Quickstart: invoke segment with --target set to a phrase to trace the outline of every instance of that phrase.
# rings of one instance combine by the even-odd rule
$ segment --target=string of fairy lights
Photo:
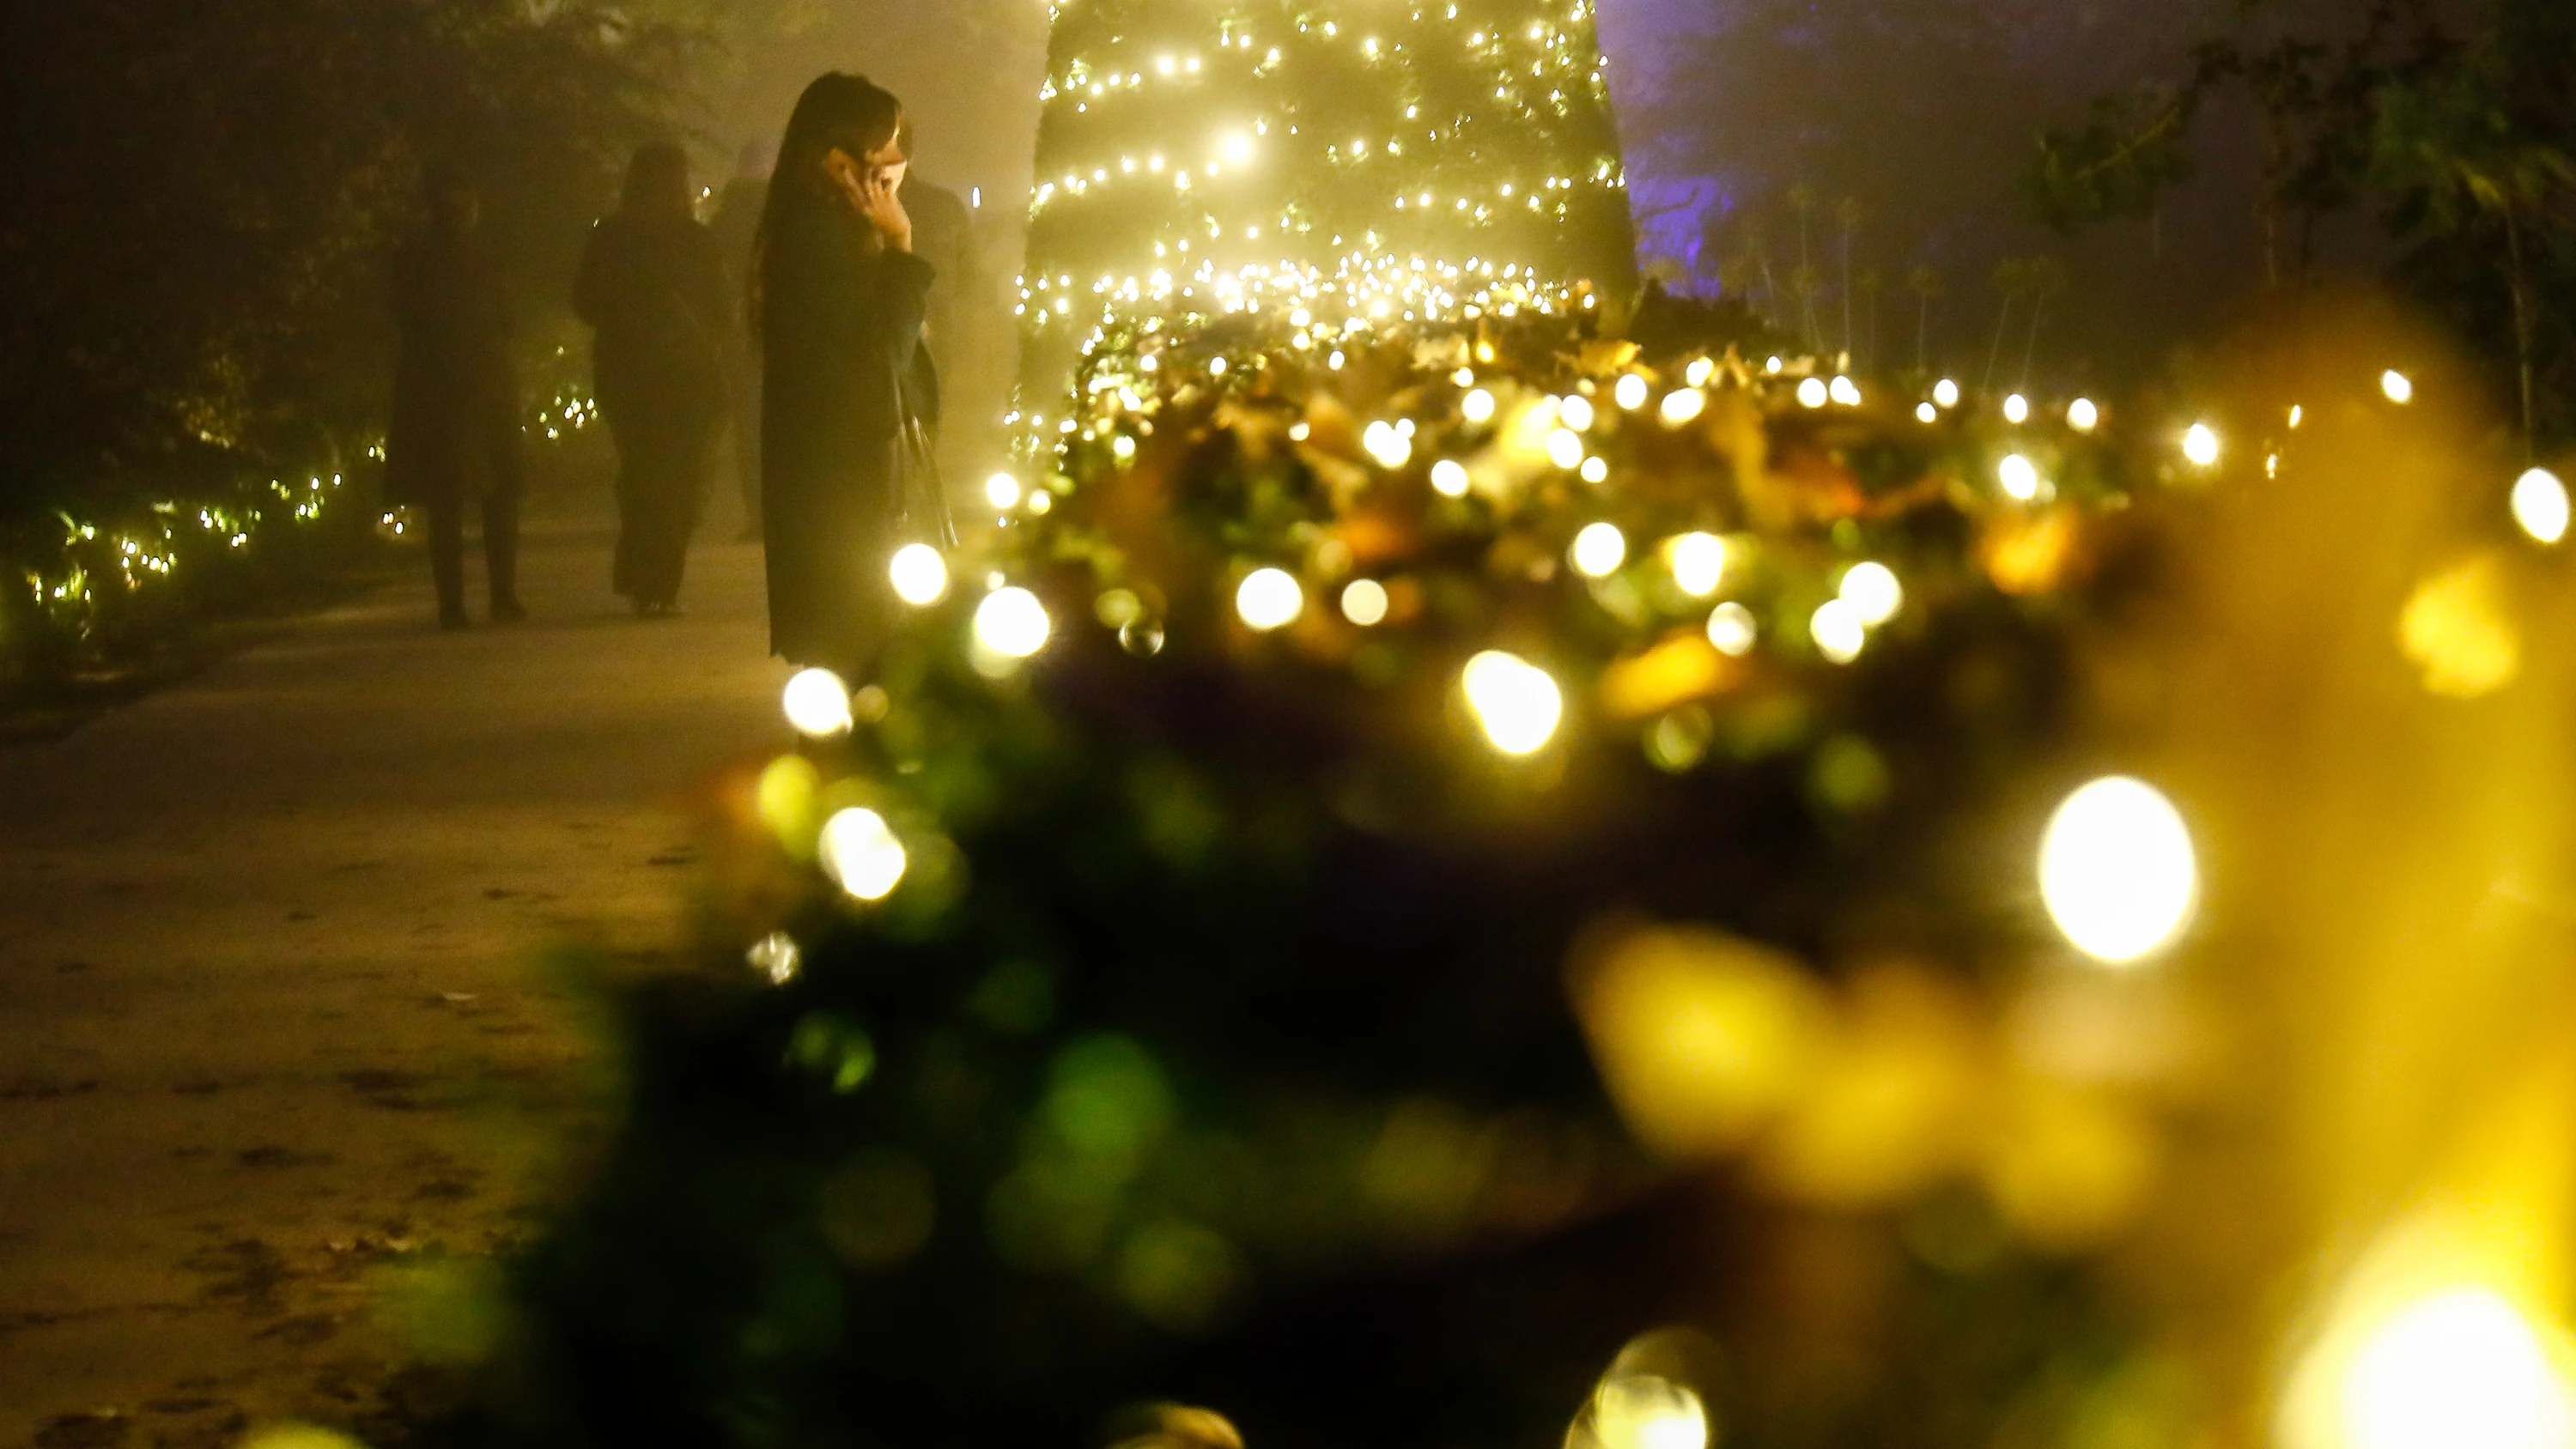
[[[38,624],[62,639],[85,642],[98,634],[108,614],[211,568],[258,559],[268,545],[294,533],[310,531],[351,497],[346,474],[336,472],[295,481],[277,477],[211,498],[155,500],[114,521],[55,513],[56,530],[20,540],[12,550],[19,581]],[[599,418],[597,403],[589,397],[567,393],[554,397],[531,414],[522,428],[532,438],[559,444],[588,429]],[[387,537],[404,539],[416,531],[408,509],[381,512],[375,526]],[[386,449],[380,442],[365,449],[368,461],[382,463]],[[13,649],[26,641],[0,641]]]
[[[1609,115],[1593,0],[1498,0],[1406,8],[1249,2],[1173,14],[1132,0],[1082,0],[1056,7],[1026,268],[1016,306],[1026,342],[1021,406],[1009,418],[1017,458],[1039,462],[1071,429],[1047,407],[1077,363],[1122,337],[1197,333],[1221,318],[1289,320],[1302,346],[1322,349],[1379,325],[1557,313],[1598,304],[1580,278],[1615,284],[1631,265],[1624,173]]]

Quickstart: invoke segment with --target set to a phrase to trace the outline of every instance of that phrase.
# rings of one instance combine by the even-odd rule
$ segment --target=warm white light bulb
[[[1712,359],[1703,356],[1692,360],[1687,366],[1685,372],[1685,383],[1694,388],[1705,387],[1715,372],[1716,364]]]
[[[1884,565],[1873,561],[1865,561],[1846,571],[1840,584],[1839,597],[1853,607],[1865,625],[1876,628],[1892,619],[1903,605],[1903,590],[1895,574]]]
[[[1695,597],[1705,598],[1717,592],[1725,569],[1726,553],[1723,541],[1713,534],[1695,531],[1675,537],[1667,546],[1668,565],[1676,585],[1685,593]]]
[[[2556,544],[2566,536],[2570,525],[2571,503],[2568,489],[2559,477],[2548,469],[2535,467],[2522,474],[2511,491],[2511,509],[2516,522],[2530,537],[2543,544]]]
[[[1835,403],[1849,407],[1858,407],[1863,401],[1862,393],[1857,383],[1847,376],[1836,376],[1829,385],[1829,395]]]
[[[896,593],[905,603],[924,608],[945,596],[949,580],[945,561],[939,552],[928,545],[916,543],[904,546],[893,555],[889,565],[889,579]]]
[[[2131,777],[2107,777],[2082,786],[2064,801],[2049,822],[2041,847],[2039,874],[2042,897],[2053,920],[2077,949],[2109,965],[2137,962],[2169,944],[2187,924],[2198,898],[2197,858],[2187,826],[2171,802],[2151,785]]]
[[[1596,419],[1594,407],[1589,400],[1579,395],[1569,395],[1561,401],[1559,416],[1564,426],[1577,432],[1589,431]]]
[[[1577,533],[1570,550],[1570,559],[1577,571],[1590,578],[1603,578],[1616,571],[1626,558],[1627,543],[1624,535],[1616,525],[1605,520],[1588,525]]]
[[[1390,469],[1402,468],[1412,456],[1412,436],[1395,425],[1380,421],[1369,424],[1363,435],[1363,448],[1380,466]]]
[[[1462,672],[1462,684],[1472,711],[1493,745],[1507,755],[1526,756],[1543,748],[1556,732],[1563,715],[1563,698],[1558,686],[1546,672],[1507,651],[1484,651],[1470,660]]]
[[[1800,383],[1796,392],[1797,401],[1803,406],[1810,409],[1820,409],[1826,406],[1831,399],[1830,385],[1822,378],[1810,377]]]
[[[1961,395],[1959,385],[1953,380],[1945,378],[1936,383],[1933,394],[1933,401],[1939,408],[1948,409],[1958,405]]]
[[[2214,466],[2221,456],[2221,444],[2217,433],[2206,423],[2196,423],[2186,432],[2183,443],[2183,451],[2187,460],[2196,466],[2206,468]]]
[[[1916,415],[1919,421],[1929,424],[1937,421],[1939,416],[1939,410],[1932,402],[1926,401],[1919,404],[1916,410]]]
[[[1834,664],[1848,664],[1859,656],[1867,642],[1867,627],[1859,610],[1847,600],[1839,597],[1827,601],[1817,609],[1810,619],[1809,634],[1823,657]]]
[[[907,853],[882,816],[868,808],[850,808],[835,813],[824,825],[818,845],[818,856],[826,872],[850,895],[862,901],[879,901],[891,894],[907,870]]]
[[[1340,605],[1345,617],[1354,624],[1363,627],[1372,627],[1384,621],[1389,612],[1390,597],[1385,587],[1374,579],[1361,578],[1353,581],[1342,590]]]
[[[1471,390],[1461,401],[1461,414],[1469,423],[1482,424],[1491,420],[1495,414],[1496,402],[1492,393],[1482,388]]]
[[[2008,423],[2019,425],[2027,422],[2030,415],[2030,405],[2026,397],[2014,393],[2006,398],[2002,406],[2003,415]]]
[[[1696,418],[1704,411],[1707,399],[1705,394],[1697,388],[1685,388],[1668,394],[1660,404],[1660,414],[1664,423],[1670,426],[1679,426]]]
[[[1467,469],[1456,460],[1442,459],[1434,464],[1430,472],[1430,480],[1435,490],[1444,496],[1456,498],[1465,496],[1469,490],[1471,479]]]
[[[2018,501],[2030,501],[2036,498],[2040,490],[2040,476],[2036,467],[2027,457],[2019,454],[2005,456],[1998,466],[1998,474],[2001,485],[2006,494]]]
[[[2096,404],[2085,398],[2078,398],[2069,405],[2067,415],[2068,425],[2079,432],[2091,432],[2100,422],[2100,410]]]
[[[991,653],[1007,658],[1029,658],[1043,649],[1051,633],[1051,621],[1041,601],[1025,588],[1013,586],[996,589],[979,604],[972,624],[976,641]]]
[[[1248,574],[1238,588],[1235,602],[1238,614],[1245,624],[1256,631],[1269,632],[1293,622],[1303,613],[1304,599],[1301,586],[1293,575],[1274,567],[1265,567]]]
[[[1580,436],[1570,428],[1559,427],[1549,435],[1547,450],[1551,462],[1561,469],[1572,470],[1579,466],[1586,454]]]
[[[1614,387],[1613,396],[1618,406],[1627,411],[1635,411],[1643,407],[1649,399],[1650,389],[1646,380],[1642,375],[1631,373],[1621,377]]]
[[[850,695],[843,681],[830,670],[810,667],[790,677],[782,694],[782,708],[788,723],[799,733],[811,738],[828,738],[847,733],[853,725]]]
[[[2401,405],[2411,403],[2415,394],[2415,387],[2411,378],[2405,373],[2393,369],[2382,373],[2381,384],[2382,392],[2391,402]]]
[[[1757,626],[1751,611],[1740,602],[1728,601],[1715,606],[1707,623],[1707,632],[1710,642],[1722,653],[1732,657],[1740,657],[1750,652],[1757,640]]]

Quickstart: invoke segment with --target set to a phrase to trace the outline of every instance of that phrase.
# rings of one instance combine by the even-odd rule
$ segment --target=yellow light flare
[[[1591,1438],[1599,1449],[1708,1449],[1711,1435],[1708,1414],[1698,1394],[1688,1387],[1653,1374],[1622,1374],[1606,1379],[1594,1393],[1590,1417]]]
[[[2054,922],[2079,951],[2107,965],[2125,966],[2142,961],[2169,946],[2187,926],[2196,907],[2199,887],[2196,851],[2180,812],[2153,786],[2132,777],[2116,776],[2095,780],[2072,793],[2055,811],[2041,842],[2038,871],[2043,900]]]
[[[1705,409],[1707,400],[1705,394],[1696,388],[1686,388],[1669,393],[1660,404],[1660,417],[1667,426],[1680,426],[1698,417]]]
[[[2392,368],[2381,375],[2380,384],[2383,395],[2391,402],[2402,406],[2412,402],[2415,395],[2415,385],[2408,375]]]

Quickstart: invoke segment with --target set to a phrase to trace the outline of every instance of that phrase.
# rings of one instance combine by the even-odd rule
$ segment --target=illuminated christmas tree
[[[1077,356],[1125,334],[1195,329],[1220,316],[1258,313],[1333,337],[1355,326],[1596,307],[1634,282],[1632,226],[1590,0],[1461,0],[1405,7],[1354,0],[1291,4],[1284,0],[1074,0],[1056,7],[1021,308],[1025,329],[1024,405],[1043,416]]]

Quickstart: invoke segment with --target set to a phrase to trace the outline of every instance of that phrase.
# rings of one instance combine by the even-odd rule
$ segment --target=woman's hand
[[[879,233],[889,248],[908,252],[912,249],[913,233],[911,219],[899,200],[897,184],[884,171],[863,167],[843,153],[836,151],[828,160],[832,175],[852,208]]]

